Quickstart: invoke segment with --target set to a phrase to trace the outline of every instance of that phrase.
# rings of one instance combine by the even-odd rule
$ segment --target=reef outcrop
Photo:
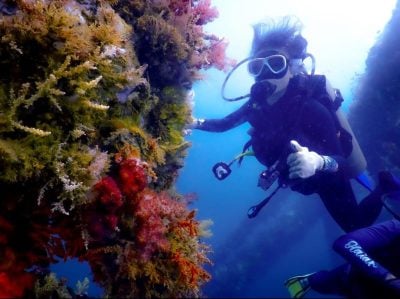
[[[361,75],[355,95],[354,104],[350,107],[349,120],[361,146],[368,161],[368,168],[372,173],[376,173],[380,170],[385,169],[400,172],[400,88],[400,37],[398,33],[398,29],[400,25],[400,3],[398,1],[391,18],[375,44],[370,50],[366,63],[366,69],[365,73]]]
[[[64,297],[82,294],[87,284],[83,282],[75,294],[48,272],[49,265],[60,259],[78,258],[89,263],[95,280],[109,297],[187,297],[200,296],[200,286],[211,278],[202,265],[210,262],[206,255],[210,248],[199,239],[208,232],[188,207],[186,197],[175,192],[173,187],[189,145],[184,139],[184,127],[192,119],[189,102],[191,84],[201,78],[199,70],[211,67],[224,68],[230,63],[225,56],[226,41],[204,32],[203,25],[217,17],[217,12],[208,0],[134,0],[128,1],[20,0],[14,1],[0,0],[0,191],[0,297],[45,296],[57,294]]]

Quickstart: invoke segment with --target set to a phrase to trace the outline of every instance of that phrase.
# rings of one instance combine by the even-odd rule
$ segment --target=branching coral
[[[68,289],[52,275],[45,276],[48,266],[60,259],[78,258],[89,262],[95,279],[110,297],[191,297],[200,295],[200,286],[211,278],[202,267],[207,260],[208,247],[200,242],[203,230],[193,211],[189,211],[185,200],[171,191],[189,144],[183,139],[183,130],[190,118],[190,107],[187,101],[188,92],[200,69],[214,66],[223,70],[229,63],[224,54],[226,42],[203,32],[203,25],[215,18],[217,13],[208,0],[110,1],[77,1],[73,0],[35,1],[26,0],[0,1],[0,68],[9,71],[0,73],[0,188],[2,195],[0,202],[0,253],[4,258],[0,263],[0,296],[16,297],[55,294],[68,297]],[[88,283],[81,285],[82,291]]]

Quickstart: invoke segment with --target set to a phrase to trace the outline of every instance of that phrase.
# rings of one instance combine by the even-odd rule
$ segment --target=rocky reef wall
[[[191,198],[175,192],[173,187],[189,145],[184,139],[184,127],[192,118],[189,104],[191,84],[201,78],[199,70],[214,67],[224,69],[229,63],[225,56],[226,41],[204,32],[203,26],[218,16],[209,0],[134,0],[128,1],[20,0],[14,1],[0,0],[0,257],[0,297],[83,296],[87,283],[82,283],[73,291],[48,271],[50,265],[60,259],[78,258],[89,263],[95,281],[104,288],[105,296],[117,298],[172,297],[187,297],[200,296],[200,286],[211,278],[202,265],[210,262],[207,256],[209,248],[200,239],[207,234],[207,221],[199,221],[187,205]]]
[[[376,43],[370,50],[366,63],[366,71],[361,77],[356,91],[354,103],[350,109],[349,120],[367,159],[368,163],[368,169],[374,174],[380,170],[385,169],[400,172],[400,36],[398,30],[400,27],[400,2],[397,2],[391,19],[387,24],[384,30],[380,35]]]

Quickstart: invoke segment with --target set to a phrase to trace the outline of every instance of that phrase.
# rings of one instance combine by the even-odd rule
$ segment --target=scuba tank
[[[352,135],[352,144],[353,148],[351,154],[346,159],[349,167],[349,171],[350,177],[355,178],[366,170],[367,166],[367,162],[365,157],[357,140],[349,124],[347,119],[341,110],[338,110],[336,113],[338,120],[340,124],[346,131]]]
[[[346,158],[348,168],[349,178],[356,178],[366,170],[367,166],[367,162],[355,135],[346,117],[340,107],[341,102],[343,102],[343,97],[338,89],[334,89],[335,95],[334,104],[338,107],[336,110],[336,116],[339,124],[347,133],[351,135],[352,149],[350,153]],[[342,131],[339,133],[341,134],[344,132]]]

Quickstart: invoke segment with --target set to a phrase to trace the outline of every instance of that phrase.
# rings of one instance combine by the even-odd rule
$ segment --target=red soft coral
[[[120,186],[123,193],[128,196],[133,196],[144,189],[147,185],[147,176],[144,165],[139,159],[131,158],[132,159],[125,160],[120,163],[119,172]]]
[[[118,229],[118,219],[117,215],[116,215],[111,212],[92,209],[85,212],[85,220],[87,224],[87,230],[89,234],[92,241],[103,243],[106,242],[111,238],[115,237],[115,234]]]
[[[18,298],[23,297],[24,293],[26,289],[32,289],[34,282],[34,276],[28,273],[20,272],[10,273],[0,272],[0,298]]]
[[[8,237],[12,232],[13,228],[11,223],[3,217],[0,216],[0,244],[7,244],[8,242]]]
[[[98,192],[98,197],[101,203],[110,210],[113,211],[117,209],[122,206],[123,202],[122,201],[122,195],[120,189],[119,189],[117,184],[114,179],[108,176],[99,181],[94,187],[94,190]]]
[[[33,286],[35,280],[33,275],[25,272],[25,268],[28,268],[28,264],[26,262],[26,256],[23,254],[19,254],[19,257],[13,248],[7,247],[2,250],[2,255],[0,265],[0,298],[13,298],[22,297],[26,289],[31,289]]]

